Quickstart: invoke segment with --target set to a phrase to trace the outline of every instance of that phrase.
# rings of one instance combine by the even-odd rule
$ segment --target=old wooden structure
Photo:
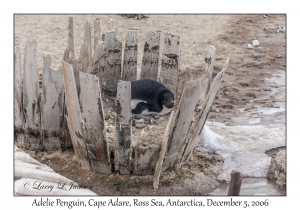
[[[15,99],[14,113],[15,141],[18,146],[33,150],[52,150],[61,149],[73,146],[78,162],[82,167],[99,173],[110,174],[117,171],[121,174],[137,174],[141,175],[154,174],[154,188],[157,188],[161,171],[173,171],[189,160],[204,125],[228,64],[228,58],[223,69],[212,79],[213,66],[215,58],[216,50],[213,46],[209,46],[208,54],[205,59],[206,63],[204,77],[193,80],[190,71],[186,70],[186,77],[177,108],[171,112],[161,144],[145,147],[141,144],[132,145],[132,122],[130,101],[131,97],[131,81],[137,80],[137,49],[138,31],[135,27],[128,30],[125,44],[124,59],[122,57],[122,43],[117,40],[115,32],[111,30],[105,33],[104,40],[102,38],[99,20],[94,22],[94,47],[92,47],[90,22],[85,24],[84,42],[78,59],[74,59],[74,44],[73,19],[69,18],[68,43],[60,69],[56,70],[51,68],[51,56],[47,55],[44,59],[43,76],[41,90],[39,86],[39,77],[36,65],[36,57],[37,44],[34,40],[26,43],[23,79],[21,73],[20,48],[15,48]],[[155,31],[147,33],[141,70],[141,78],[149,78],[158,80],[171,90],[174,95],[178,94],[178,75],[180,64],[180,50],[181,36],[170,32],[165,33],[162,52],[161,66],[159,60],[161,31]],[[101,91],[103,86],[110,89],[117,89],[115,129],[116,128],[115,142],[113,151],[108,148],[103,97]],[[196,112],[196,107],[200,107],[200,112]]]

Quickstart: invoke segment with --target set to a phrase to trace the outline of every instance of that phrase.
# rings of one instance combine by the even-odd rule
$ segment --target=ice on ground
[[[208,120],[203,129],[198,143],[195,149],[199,151],[211,153],[216,153],[221,155],[225,158],[224,163],[224,172],[217,178],[221,181],[222,180],[229,181],[231,171],[234,170],[241,172],[245,176],[265,178],[272,158],[265,154],[267,150],[278,147],[285,146],[285,127],[268,128],[261,125],[245,126],[227,126],[224,124],[217,122],[209,122]]]

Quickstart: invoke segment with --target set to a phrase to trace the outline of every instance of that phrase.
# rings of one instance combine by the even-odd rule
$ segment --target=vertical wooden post
[[[64,54],[64,58],[63,60],[68,63],[69,63],[71,59],[74,59],[74,38],[73,21],[73,17],[69,17],[68,34],[68,44],[67,49],[66,49]]]
[[[84,45],[82,44],[80,48],[80,51],[78,59],[77,58],[78,64],[78,68],[81,72],[82,70],[83,66],[82,68],[83,64],[83,51]]]
[[[176,97],[177,86],[178,78],[178,73],[180,65],[180,42],[181,37],[180,35],[167,32],[165,36],[163,53],[162,54],[161,70],[160,75],[160,79],[159,81],[167,87],[174,95]]]
[[[86,139],[86,143],[89,156],[92,168],[97,172],[105,174],[111,174],[111,166],[109,157],[108,146],[106,135],[106,129],[101,95],[98,78],[94,75],[81,72],[79,72],[80,85],[81,89],[80,98],[81,99],[82,111],[83,129]]]
[[[70,134],[68,127],[67,120],[67,108],[65,98],[65,92],[63,92],[63,124],[61,129],[62,135],[61,144],[62,142],[61,148],[64,149],[72,147],[72,142]],[[58,70],[58,71],[62,72],[59,74],[63,75],[62,69],[61,65]],[[75,78],[76,78],[76,74],[74,73],[75,74]],[[63,79],[62,80],[63,82]]]
[[[132,171],[132,167],[131,160],[132,152],[131,131],[132,127],[131,110],[131,81],[119,81],[117,90],[116,113],[117,111],[116,128],[115,151],[115,171],[119,171],[121,175],[122,174],[130,174]]]
[[[206,97],[210,88],[210,85],[212,77],[213,70],[215,59],[216,52],[216,48],[214,46],[210,45],[208,50],[207,55],[205,59],[205,71],[204,78],[205,78],[203,86],[204,90],[204,91],[201,92],[200,100],[199,105],[200,103],[200,109],[202,109],[202,104],[203,104]]]
[[[80,91],[78,76],[78,68],[77,61],[74,56],[75,52],[74,47],[74,36],[73,21],[73,17],[69,17],[68,34],[68,45],[66,50],[65,51],[63,61],[72,65],[73,65],[74,74],[76,83],[77,92],[79,93]],[[69,131],[68,129],[67,120],[64,116],[63,118],[63,122],[61,130],[62,134],[61,145],[62,148],[67,148],[73,145],[72,144],[72,143]],[[63,117],[67,111],[65,100],[65,96],[64,94],[63,109]],[[62,75],[62,71],[61,66],[59,70],[61,72],[60,74]]]
[[[203,108],[200,113],[198,118],[195,119],[195,122],[193,128],[191,129],[190,136],[188,143],[183,155],[182,161],[188,161],[192,153],[192,151],[196,144],[200,134],[207,119],[209,112],[219,88],[220,85],[224,74],[226,70],[229,60],[230,59],[227,59],[223,68],[216,76],[212,84],[205,100],[203,104]]]
[[[240,190],[242,182],[243,176],[240,172],[236,171],[233,170],[231,173],[231,177],[229,185],[228,194],[228,196],[239,196],[240,192]]]
[[[64,101],[63,89],[62,72],[59,70],[55,70],[51,68],[51,57],[49,54],[43,58],[44,67],[43,70],[43,76],[41,102],[41,128],[43,140],[43,148],[49,151],[52,150],[61,149],[62,142],[61,141],[62,132],[61,131],[63,124],[64,117],[63,114],[63,99]]]
[[[101,85],[103,84],[104,76],[104,71],[106,63],[106,58],[104,50],[104,44],[102,43],[100,43],[95,50],[95,52],[92,59],[91,72],[91,74],[93,74],[97,76],[99,80],[100,86],[100,88],[102,88]]]
[[[98,19],[94,21],[94,51],[95,51],[97,47],[100,43],[102,38],[101,31],[100,22],[100,18],[95,18]]]
[[[146,41],[144,47],[144,52],[142,61],[141,72],[141,77],[139,78],[144,79],[148,78],[150,79],[157,80],[158,74],[159,61],[159,57],[160,41],[161,31],[156,31],[154,32],[148,32],[146,37]]]
[[[39,87],[39,76],[36,64],[36,58],[37,42],[33,40],[31,43],[29,40],[26,43],[24,61],[24,73],[23,82],[24,86],[23,93],[23,109],[25,120],[25,129],[27,132],[25,136],[24,143],[25,148],[29,149],[38,150],[42,148],[40,136],[40,120]]]
[[[23,131],[24,125],[23,117],[22,92],[22,81],[21,64],[20,51],[20,47],[16,45],[15,49],[14,60],[15,64],[14,71],[14,120],[15,142],[16,142],[18,146],[24,147],[24,135],[22,129]]]
[[[80,90],[79,75],[79,71],[77,59],[71,59],[69,63],[70,64],[72,65],[74,73],[76,85],[76,87],[78,95],[80,94]]]
[[[104,52],[106,60],[104,68],[103,73],[102,85],[104,85],[109,89],[114,90],[112,89],[117,89],[118,80],[121,78],[121,62],[122,48],[122,44],[121,42],[117,40],[116,36],[115,31],[108,31],[105,36],[104,47]]]
[[[171,170],[171,171],[176,169],[180,166],[182,155],[184,151],[188,136],[192,123],[194,117],[196,106],[200,97],[201,85],[204,79],[200,78],[201,79],[195,80],[187,81],[185,85],[183,90],[182,97],[178,112],[176,113],[175,120],[175,125],[170,135],[167,152],[163,165],[163,170]]]
[[[83,51],[82,64],[82,71],[86,73],[90,73],[91,72],[90,67],[92,59],[92,50],[91,33],[91,29],[89,21],[88,23],[87,21],[84,27],[84,32],[85,30],[84,37]]]
[[[161,144],[161,149],[159,153],[159,157],[157,162],[156,164],[155,171],[153,179],[153,185],[154,189],[158,189],[160,173],[161,173],[163,161],[164,159],[167,147],[168,140],[169,138],[171,125],[173,121],[174,111],[172,111],[169,118],[168,124],[167,124]]]
[[[85,139],[84,140],[81,124],[82,120],[80,114],[80,110],[77,92],[76,89],[75,79],[73,71],[72,65],[69,64],[62,61],[63,78],[64,82],[65,94],[65,100],[67,108],[67,117],[66,115],[69,130],[74,150],[80,165],[87,169],[90,169],[89,159],[88,157]]]
[[[97,76],[99,80],[100,86],[101,91],[102,89],[102,85],[106,85],[106,84],[110,85],[111,89],[115,86],[112,85],[114,82],[107,80],[107,76],[110,78],[118,77],[118,75],[114,75],[111,73],[113,72],[108,70],[107,60],[108,52],[104,50],[104,43],[100,43],[98,47],[96,49],[92,59],[91,74],[93,74]],[[114,100],[104,95],[102,96],[105,103],[103,103],[104,109],[108,108],[109,107],[114,107],[115,103]]]
[[[123,65],[123,70],[122,79],[126,81],[135,81],[137,78],[137,64],[138,44],[138,29],[134,28],[132,28],[127,31],[127,35],[126,39],[124,56]]]
[[[145,142],[139,142],[135,147],[134,151],[135,155],[134,160],[134,174],[139,175],[152,175],[155,169],[156,164],[159,156],[159,153],[161,149],[160,145],[157,145],[145,144]]]
[[[207,78],[208,76],[207,85],[206,92],[205,92],[207,96],[210,87],[210,83],[212,78],[213,69],[215,61],[216,52],[216,48],[214,46],[210,45],[209,48],[207,55],[207,57],[205,59],[205,71]]]

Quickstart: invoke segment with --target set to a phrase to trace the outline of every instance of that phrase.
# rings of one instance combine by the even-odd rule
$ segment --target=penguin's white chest
[[[164,115],[170,112],[171,110],[171,108],[168,108],[163,105],[163,107],[162,111],[158,113],[159,112],[149,112],[148,110],[144,110],[140,115],[149,115],[153,113],[157,114],[158,115]]]
[[[172,109],[173,108],[168,108],[163,105],[163,110],[159,113],[156,114],[159,115],[164,115],[169,113]]]
[[[142,102],[147,103],[146,101],[136,99],[132,99],[131,102],[131,109],[135,109],[138,103]]]
[[[150,114],[154,113],[158,115],[164,115],[169,113],[172,109],[173,108],[168,108],[163,105],[163,107],[162,111],[158,113],[159,112],[149,112],[148,110],[144,110],[140,115],[150,115]],[[138,103],[142,102],[147,103],[147,102],[142,100],[132,99],[131,102],[131,109],[135,109]]]

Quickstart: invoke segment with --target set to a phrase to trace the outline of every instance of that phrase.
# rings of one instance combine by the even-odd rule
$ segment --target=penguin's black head
[[[172,92],[170,91],[165,91],[167,92],[163,92],[160,98],[161,102],[161,104],[167,107],[168,108],[172,108],[174,105],[174,96]]]

